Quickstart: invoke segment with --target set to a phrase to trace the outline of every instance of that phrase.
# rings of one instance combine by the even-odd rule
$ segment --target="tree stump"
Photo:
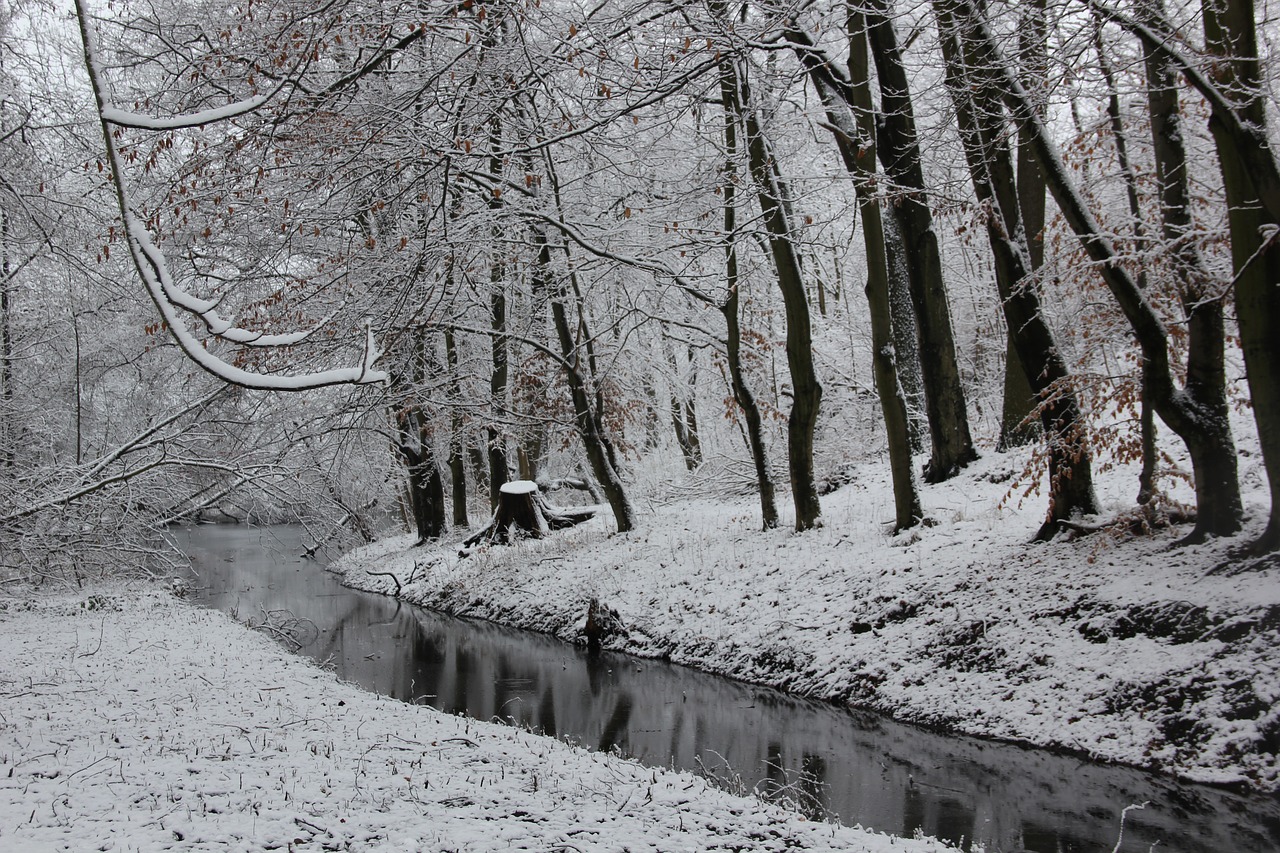
[[[542,538],[551,531],[574,526],[594,517],[596,508],[565,508],[550,504],[541,493],[537,484],[528,480],[508,481],[500,487],[498,504],[488,525],[464,541],[462,556],[466,555],[465,549],[483,543],[510,545],[514,538]]]

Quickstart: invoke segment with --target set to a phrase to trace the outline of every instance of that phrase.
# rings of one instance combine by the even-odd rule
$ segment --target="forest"
[[[1245,2],[1000,4],[680,3],[243,4],[153,6],[112,0],[103,9],[77,4],[72,28],[53,5],[8,3],[4,23],[0,448],[4,465],[4,560],[79,572],[127,549],[146,555],[163,525],[207,514],[304,519],[368,540],[387,515],[410,519],[424,541],[485,514],[486,500],[513,477],[591,488],[622,533],[641,526],[635,470],[678,456],[689,472],[711,466],[727,488],[759,494],[760,527],[821,525],[821,496],[869,459],[892,471],[894,530],[922,522],[921,491],[955,476],[988,448],[1034,447],[1013,489],[1044,487],[1043,540],[1099,514],[1092,473],[1120,463],[1136,465],[1127,523],[1150,527],[1187,522],[1186,541],[1239,534],[1246,519],[1235,446],[1260,454],[1271,499],[1265,529],[1238,543],[1241,554],[1267,555],[1280,544],[1280,401],[1276,240],[1280,179],[1267,116],[1275,107],[1265,50],[1274,36],[1266,10]]]
[[[350,695],[155,591],[186,593],[181,533],[209,521],[302,531],[290,561],[329,560],[345,583],[446,612],[542,631],[591,649],[632,653],[958,733],[1043,747],[1254,793],[1280,788],[1280,584],[1280,174],[1275,15],[1267,0],[429,0],[69,0],[2,0],[0,22],[0,616],[6,670],[0,758],[39,792],[75,766],[63,724],[89,716],[102,744],[121,744],[117,718],[78,706],[81,678],[117,705],[173,708],[164,673],[189,685],[196,722],[146,717],[151,744],[189,736],[157,774],[231,748],[217,726],[239,728],[255,762],[272,737],[317,804],[354,762],[356,799],[375,803],[343,830],[334,811],[293,816],[283,781],[255,836],[260,803],[217,788],[230,839],[302,849],[370,849],[416,827],[417,783],[400,757],[386,758],[387,781],[363,790],[360,724],[323,749],[293,722],[366,714],[380,737],[442,724],[454,749],[440,808],[475,807],[475,836],[443,820],[438,849],[489,849],[488,821],[521,828],[549,849],[614,849],[551,839],[558,821],[639,821],[617,829],[659,849],[696,806],[689,849],[710,849],[735,805],[678,778],[568,751],[548,753],[594,787],[650,792],[584,799],[537,830],[497,811],[517,802],[557,810],[534,756],[554,747]],[[139,844],[168,844],[163,817],[112,808],[95,773],[68,787]],[[27,819],[28,800],[0,798],[0,840],[11,822],[47,841],[70,829],[52,792]],[[478,807],[470,749],[503,772],[501,797]],[[767,825],[807,844],[824,831],[780,811]],[[235,619],[286,641],[291,627],[265,608]],[[527,498],[526,539],[508,537],[505,498]],[[292,686],[277,695],[240,687],[234,670]],[[515,723],[556,734],[551,700]],[[202,646],[224,649],[208,669],[189,664]],[[1133,802],[1095,807],[1123,826]],[[1256,850],[1280,843],[1258,817]],[[768,845],[737,821],[743,850]],[[92,592],[122,579],[145,593]],[[277,790],[260,763],[252,784]],[[608,712],[625,723],[631,697]]]

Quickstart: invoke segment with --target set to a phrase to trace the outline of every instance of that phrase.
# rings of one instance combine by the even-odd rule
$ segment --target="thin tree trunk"
[[[544,231],[536,226],[532,231],[539,253],[533,272],[534,289],[548,295],[555,329],[575,415],[575,423],[592,471],[611,508],[619,533],[629,532],[637,527],[638,519],[623,482],[621,462],[604,423],[605,400],[593,340],[589,329],[584,301],[567,244],[563,247],[567,268],[567,285],[553,279],[551,246]],[[562,210],[558,172],[549,151],[544,151],[543,156],[556,210]],[[573,299],[575,322],[571,323],[566,300]]]
[[[768,530],[778,527],[778,514],[774,484],[768,460],[761,414],[754,396],[744,377],[741,358],[740,297],[740,280],[737,247],[736,191],[737,187],[738,129],[737,117],[729,106],[735,102],[734,79],[726,57],[721,63],[720,85],[724,112],[724,128],[726,163],[726,179],[724,183],[724,208],[726,297],[720,308],[726,324],[726,356],[733,396],[742,413],[760,495],[763,529]]]
[[[679,448],[687,470],[691,472],[698,468],[701,460],[696,456],[692,447],[688,430],[683,417],[683,409],[681,403],[673,388],[670,398],[669,410],[677,442]]]
[[[678,446],[688,471],[695,471],[703,462],[697,427],[696,416],[692,399],[695,381],[684,382],[681,378],[681,371],[677,354],[664,346],[667,360],[671,368],[671,385],[669,399],[669,411]]]
[[[458,357],[453,329],[446,326],[444,332],[446,362],[452,399],[448,467],[450,472],[453,525],[457,527],[469,527],[464,449],[464,424],[461,409],[461,393]]]
[[[1006,335],[1005,375],[1000,436],[997,447],[1003,451],[1035,441],[1039,434],[1039,423],[1034,415],[1037,402],[1010,330]],[[1034,274],[1043,265],[1046,198],[1046,185],[1025,135],[1020,135],[1017,144],[1016,176],[1019,208],[1026,236],[1030,269]],[[1020,71],[1030,90],[1042,87],[1047,79],[1047,26],[1044,0],[1025,0],[1020,28]],[[1035,106],[1042,116],[1046,110],[1047,98],[1039,97]]]
[[[614,462],[614,455],[598,414],[592,410],[592,394],[583,369],[589,370],[589,363],[582,358],[583,349],[575,339],[565,302],[565,294],[556,288],[551,277],[551,249],[545,233],[537,228],[532,228],[534,239],[539,247],[538,262],[533,271],[533,285],[535,290],[548,296],[566,377],[575,413],[575,423],[593,473],[603,490],[613,512],[619,533],[635,529],[636,517]]]
[[[488,489],[488,457],[484,449],[474,444],[466,444],[465,453],[471,467],[476,484],[477,493],[485,493]]]
[[[696,401],[697,377],[697,368],[694,349],[691,345],[687,351],[690,376],[688,384],[688,393],[684,401],[684,418],[691,454],[696,463],[695,467],[700,466],[703,460],[703,454],[697,416]]]
[[[1140,253],[1146,248],[1147,237],[1139,198],[1137,176],[1129,160],[1127,134],[1123,120],[1117,87],[1102,37],[1102,24],[1100,16],[1094,15],[1094,44],[1108,94],[1107,111],[1120,170],[1125,186],[1134,237]],[[1151,395],[1152,380],[1147,363],[1144,358],[1140,374],[1141,392],[1139,421],[1142,462],[1139,478],[1138,505],[1144,507],[1150,503],[1156,492],[1157,437]],[[1141,289],[1146,290],[1148,286],[1147,267],[1145,263],[1138,268],[1136,281]]]
[[[848,8],[847,28],[850,48],[848,64],[859,145],[844,156],[853,158],[855,186],[862,218],[868,277],[865,289],[871,320],[873,353],[872,364],[886,429],[895,499],[895,532],[917,525],[923,517],[912,464],[907,406],[898,376],[891,319],[889,267],[881,218],[881,208],[875,173],[876,151],[875,136],[877,119],[870,94],[867,18],[850,4]],[[833,101],[829,94],[823,101]]]
[[[491,234],[490,275],[491,375],[490,380],[491,418],[486,428],[489,490],[491,508],[497,508],[501,486],[509,480],[509,464],[507,459],[505,430],[499,429],[499,423],[506,418],[509,377],[509,339],[506,328],[506,264],[502,254],[502,229],[495,223]],[[501,119],[495,114],[490,125],[490,148],[496,152],[501,146]],[[501,157],[495,154],[490,157],[490,174],[496,185],[500,183],[503,165]],[[489,201],[491,210],[497,211],[502,205],[496,196]]]
[[[821,509],[813,467],[814,436],[822,390],[817,378],[813,357],[811,323],[801,263],[795,241],[788,198],[776,158],[764,133],[750,95],[749,87],[738,66],[731,61],[728,66],[734,79],[731,110],[742,119],[745,127],[749,167],[755,184],[786,317],[786,352],[793,394],[788,423],[788,458],[793,500],[796,512],[795,529],[801,531],[821,526]]]
[[[16,435],[13,426],[13,405],[14,397],[13,374],[13,333],[11,295],[12,291],[12,274],[9,247],[10,224],[7,211],[0,210],[0,251],[3,255],[0,265],[0,467],[13,468],[16,456]]]

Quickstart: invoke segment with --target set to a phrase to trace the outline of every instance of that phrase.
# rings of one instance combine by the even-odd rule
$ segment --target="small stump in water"
[[[466,556],[466,549],[481,543],[511,544],[513,537],[541,538],[551,531],[574,526],[594,517],[596,510],[592,508],[564,508],[551,505],[541,493],[535,481],[517,480],[501,485],[498,505],[489,524],[484,528],[464,541],[462,556]]]

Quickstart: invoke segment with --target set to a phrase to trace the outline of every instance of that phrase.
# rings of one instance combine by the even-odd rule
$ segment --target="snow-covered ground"
[[[1044,497],[1009,493],[1025,458],[991,452],[956,479],[922,491],[931,524],[894,537],[885,531],[893,509],[884,465],[862,469],[852,483],[823,499],[825,527],[799,535],[785,529],[761,533],[753,498],[690,497],[683,483],[646,502],[641,530],[613,535],[605,518],[540,540],[458,556],[457,541],[415,548],[411,536],[392,538],[353,552],[334,565],[350,585],[391,593],[396,575],[406,599],[455,614],[485,618],[581,641],[589,607],[595,601],[611,647],[890,713],[896,717],[985,736],[1065,749],[1208,782],[1237,783],[1265,791],[1280,790],[1280,671],[1280,582],[1275,565],[1237,573],[1211,571],[1258,532],[1264,513],[1257,460],[1241,460],[1252,525],[1239,539],[1175,548],[1186,527],[1139,538],[1107,533],[1034,545],[1028,541],[1043,519]],[[1131,507],[1135,481],[1128,471],[1099,477],[1100,498],[1110,514]]]
[[[731,796],[695,776],[644,768],[615,756],[593,753],[516,729],[458,718],[361,691],[215,612],[194,608],[152,588],[113,588],[64,596],[0,601],[0,850],[14,851],[71,850],[196,850],[625,851],[744,850],[942,851],[935,841],[907,841],[817,822],[752,799]]]

